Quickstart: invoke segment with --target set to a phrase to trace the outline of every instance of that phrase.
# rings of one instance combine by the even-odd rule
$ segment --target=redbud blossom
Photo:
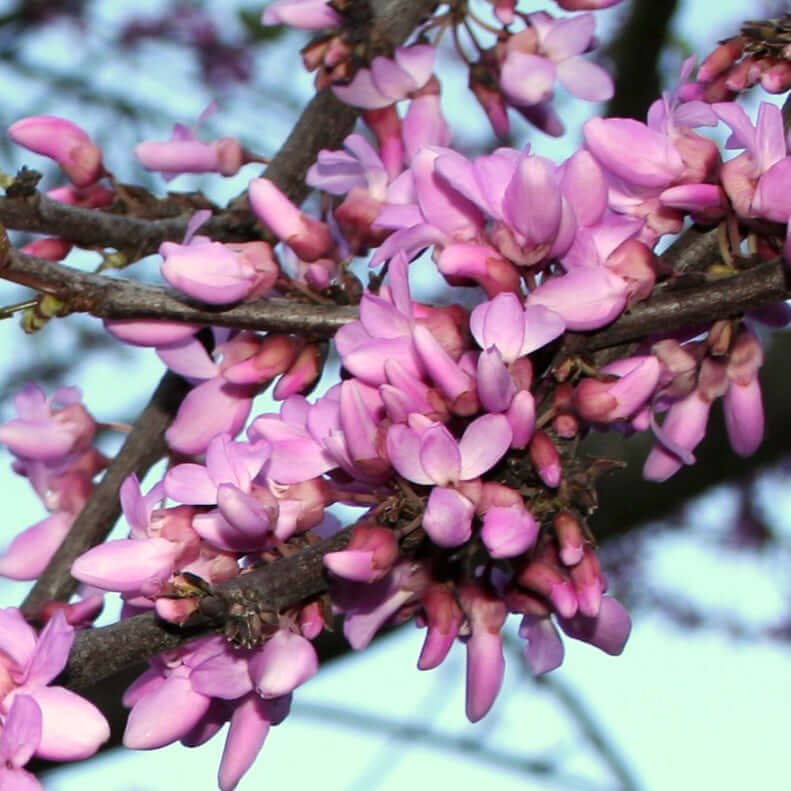
[[[489,508],[484,516],[481,537],[491,556],[495,558],[515,557],[525,552],[535,541],[538,534],[538,524],[530,512],[521,503],[509,506],[496,506]]]
[[[315,261],[328,253],[332,246],[332,237],[329,227],[324,223],[307,216],[291,202],[271,180],[259,178],[250,182],[249,195],[251,206],[261,221],[265,224],[303,260],[310,262]]]
[[[333,573],[346,579],[359,582],[374,582],[389,572],[398,556],[398,545],[392,530],[367,523],[358,523],[353,530],[350,542],[345,550],[325,554],[323,558],[324,565]]]
[[[454,596],[445,584],[432,584],[424,594],[422,600],[422,604],[425,614],[424,618],[427,628],[427,633],[418,663],[418,669],[423,670],[428,670],[438,666],[446,657],[458,633],[463,617],[462,612]]]
[[[383,108],[406,97],[423,87],[429,79],[432,73],[436,51],[434,47],[419,44],[411,46],[396,48],[393,61],[380,55],[374,58],[370,69],[360,68],[348,85],[333,84],[332,90],[339,99],[348,104],[369,109]]]
[[[0,686],[0,712],[7,714],[16,696],[29,696],[38,706],[42,714],[40,742],[34,747],[36,756],[58,761],[88,758],[110,737],[109,727],[103,716],[93,704],[62,686],[49,686],[65,667],[74,638],[74,628],[68,624],[62,611],[56,613],[37,637],[17,608],[0,609],[0,676],[3,680]]]
[[[507,608],[500,598],[480,585],[470,583],[462,586],[459,591],[460,604],[469,624],[470,633],[466,640],[467,656],[466,711],[468,719],[472,722],[477,722],[489,711],[501,687],[505,668],[501,630],[507,615]]]
[[[235,302],[247,296],[257,279],[257,274],[251,263],[228,246],[201,236],[196,236],[187,244],[179,244],[172,242],[163,242],[158,250],[165,260],[160,269],[163,276],[172,286],[201,301],[211,304],[221,305]]]
[[[49,461],[64,457],[68,454],[85,449],[92,443],[96,430],[96,423],[80,403],[81,393],[78,388],[64,387],[58,389],[48,402],[41,388],[31,383],[15,396],[14,401],[19,416],[0,426],[0,443],[6,444],[15,455],[25,458]]]
[[[72,182],[79,187],[88,186],[103,176],[105,171],[102,165],[102,151],[79,126],[65,119],[52,116],[34,116],[17,121],[8,128],[8,135],[12,140],[30,150],[55,160]]]

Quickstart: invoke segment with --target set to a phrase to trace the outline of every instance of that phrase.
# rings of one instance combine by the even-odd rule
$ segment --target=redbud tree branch
[[[98,486],[70,531],[73,536],[61,546],[23,604],[23,610],[28,617],[35,617],[46,600],[66,600],[76,591],[78,583],[69,574],[73,561],[88,548],[104,540],[120,514],[118,488],[123,479],[134,470],[141,477],[153,463],[167,453],[164,434],[187,390],[181,378],[169,373],[164,376],[151,401],[137,421],[124,446],[105,474],[106,485]],[[181,239],[189,218],[145,220],[135,217],[120,217],[95,210],[86,210],[60,204],[35,193],[23,195],[19,201],[6,197],[0,204],[0,221],[11,228],[42,231],[62,236],[82,245],[114,246],[119,249],[135,248],[140,255],[155,250],[163,239]],[[308,190],[303,176],[322,148],[338,148],[352,129],[358,113],[338,100],[326,88],[311,100],[289,136],[264,173],[295,201],[301,202]],[[403,42],[436,6],[435,0],[377,0],[373,5],[374,15],[370,35],[397,45]],[[243,200],[235,203],[227,217],[211,219],[208,233],[229,222],[234,228],[240,213],[248,218],[246,226],[254,221]],[[0,254],[0,265],[14,258]],[[27,211],[18,211],[20,205],[27,207]]]
[[[61,264],[11,251],[5,263],[0,262],[0,276],[57,297],[68,312],[86,312],[103,320],[158,319],[270,332],[295,333],[312,340],[330,338],[342,326],[356,319],[358,309],[348,306],[301,304],[285,299],[264,299],[241,303],[230,308],[211,308],[167,289],[79,271]],[[738,274],[685,287],[669,285],[659,287],[649,299],[636,305],[610,325],[595,332],[573,335],[573,349],[594,351],[645,338],[653,334],[707,324],[791,297],[784,264],[778,259],[758,264]],[[661,258],[676,271],[690,269],[692,256],[697,263],[718,258],[716,229],[702,233],[695,227],[678,240]]]

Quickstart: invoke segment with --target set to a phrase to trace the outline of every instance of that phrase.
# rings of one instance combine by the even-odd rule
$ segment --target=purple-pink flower
[[[17,697],[27,698],[35,702],[41,713],[40,739],[33,749],[36,755],[51,760],[74,760],[89,757],[110,737],[109,726],[100,711],[91,703],[63,686],[49,686],[65,667],[74,638],[74,628],[68,623],[62,611],[58,609],[38,636],[16,607],[0,610],[0,715],[7,718]],[[36,716],[28,710],[26,718]],[[30,705],[23,702],[23,709]]]

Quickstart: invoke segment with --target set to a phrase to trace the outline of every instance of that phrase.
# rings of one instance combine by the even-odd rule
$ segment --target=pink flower
[[[380,56],[374,58],[370,69],[359,69],[349,85],[333,85],[332,90],[339,99],[348,104],[368,109],[383,108],[396,102],[419,90],[427,83],[432,74],[436,52],[435,48],[427,45],[415,45],[406,47],[398,47],[395,51],[393,60]]]
[[[250,182],[248,191],[251,205],[259,219],[269,227],[275,235],[290,247],[300,259],[309,262],[315,261],[328,253],[332,247],[332,238],[329,226],[306,215],[290,201],[288,197],[271,181],[265,178],[257,178]]]
[[[444,547],[459,546],[470,538],[474,505],[455,485],[477,478],[497,463],[508,449],[512,439],[512,431],[507,419],[501,415],[484,415],[471,422],[458,442],[443,424],[435,423],[420,415],[412,414],[407,425],[397,424],[391,426],[387,434],[387,452],[393,467],[405,478],[421,485],[433,485],[424,514],[423,525],[433,542]]]
[[[509,292],[498,294],[493,300],[480,303],[472,312],[470,318],[470,330],[481,348],[485,350],[494,346],[499,352],[504,362],[508,364],[544,346],[562,334],[565,329],[565,323],[560,315],[540,305],[525,307],[517,295]]]
[[[217,172],[224,176],[231,176],[236,174],[243,164],[254,161],[236,138],[224,137],[207,144],[198,138],[197,131],[203,121],[216,111],[218,104],[212,101],[201,114],[193,129],[179,123],[174,125],[172,136],[168,142],[144,141],[135,146],[134,154],[146,170],[160,171],[167,182],[171,180],[182,173],[194,173]]]
[[[664,481],[680,469],[683,464],[693,464],[695,460],[693,449],[698,445],[705,435],[711,404],[697,389],[684,398],[674,403],[670,408],[661,429],[654,428],[658,440],[646,459],[643,469],[643,475],[647,480]]]
[[[52,116],[33,116],[18,121],[8,128],[9,137],[15,142],[35,152],[49,157],[58,163],[66,174],[77,187],[84,187],[90,185],[104,175],[104,169],[102,165],[102,151],[79,126],[65,119]]]
[[[506,605],[498,596],[477,584],[465,584],[459,591],[461,607],[468,620],[470,633],[466,639],[467,655],[466,712],[470,722],[477,722],[489,711],[500,689],[504,675],[505,663],[501,630],[507,615]]]
[[[538,524],[530,512],[521,504],[502,507],[496,506],[489,508],[484,516],[481,537],[491,556],[495,558],[515,557],[522,554],[534,544],[538,534]]]
[[[660,363],[656,357],[650,355],[623,359],[604,367],[600,373],[620,377],[609,381],[585,378],[576,389],[574,396],[574,405],[579,415],[590,422],[608,422],[628,419],[643,407],[657,388],[661,371]]]
[[[249,662],[248,669],[256,692],[264,699],[272,699],[287,695],[314,675],[318,669],[318,658],[312,643],[303,636],[288,629],[281,628],[256,652]]]
[[[215,546],[228,551],[246,551],[261,547],[276,518],[276,510],[255,497],[253,480],[269,458],[271,445],[264,439],[252,444],[232,441],[229,434],[219,434],[210,441],[207,449],[205,466],[191,463],[177,465],[169,470],[163,482],[165,494],[175,501],[195,505],[216,505],[216,509],[195,515],[192,524],[196,532]]]
[[[569,18],[555,19],[545,12],[529,14],[531,27],[510,37],[506,45],[506,56],[501,68],[500,86],[509,103],[518,106],[537,105],[552,98],[556,78],[573,94],[589,101],[607,101],[615,90],[611,77],[598,65],[584,59],[581,55],[591,48],[594,36],[595,22],[592,14],[588,13]]]
[[[29,696],[37,705],[41,712],[41,737],[34,754],[52,760],[75,760],[93,755],[110,734],[107,722],[96,707],[81,697],[63,687],[49,685],[65,667],[74,637],[74,628],[68,624],[62,611],[58,610],[37,637],[17,608],[0,609],[0,714],[8,716],[15,699],[19,696]]]
[[[0,426],[0,442],[6,444],[12,452],[19,457],[50,462],[65,457],[69,454],[86,449],[92,442],[97,426],[80,401],[82,392],[76,387],[63,387],[58,389],[48,401],[38,385],[30,383],[14,397],[14,401],[19,417]]]
[[[565,321],[567,328],[575,331],[596,329],[610,323],[621,314],[626,307],[629,289],[626,281],[603,266],[575,267],[562,276],[547,279],[527,297],[527,307],[542,305],[560,315]]]

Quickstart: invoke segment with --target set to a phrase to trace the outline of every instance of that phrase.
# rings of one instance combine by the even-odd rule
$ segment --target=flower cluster
[[[353,132],[339,151],[322,151],[307,173],[307,184],[324,192],[320,217],[307,215],[268,177],[253,178],[248,189],[250,211],[280,243],[213,241],[209,210],[196,212],[182,241],[161,243],[161,274],[170,286],[218,311],[241,301],[294,294],[359,304],[359,316],[334,334],[343,377],[320,396],[308,398],[323,369],[326,346],[295,336],[150,320],[111,320],[105,326],[119,341],[153,348],[167,367],[193,385],[165,436],[173,455],[168,472],[145,493],[133,475],[119,489],[130,536],[94,547],[75,560],[71,574],[87,586],[122,594],[125,618],[150,609],[175,624],[187,624],[207,594],[341,530],[334,505],[362,510],[345,547],[323,555],[330,593],[268,613],[255,601],[233,602],[225,637],[213,636],[158,656],[124,696],[131,712],[123,742],[133,748],[202,744],[230,721],[219,777],[222,791],[233,789],[261,748],[270,727],[287,717],[293,691],[316,673],[318,661],[311,641],[340,613],[350,645],[361,650],[383,626],[413,619],[427,631],[417,667],[435,669],[458,639],[467,650],[467,717],[479,721],[495,702],[504,674],[503,630],[510,614],[518,615],[527,663],[539,675],[563,662],[562,633],[614,655],[622,652],[630,631],[630,616],[609,591],[585,518],[595,500],[595,479],[575,456],[576,441],[591,431],[652,432],[656,442],[643,466],[646,479],[662,481],[693,462],[715,400],[722,398],[731,446],[741,456],[755,452],[765,432],[759,380],[763,352],[752,322],[786,323],[785,307],[655,334],[621,358],[603,365],[578,353],[569,336],[603,328],[680,276],[661,263],[656,246],[690,221],[724,228],[723,263],[713,275],[736,272],[746,222],[757,260],[791,254],[791,204],[786,187],[791,159],[779,109],[764,102],[754,125],[741,107],[698,87],[730,66],[705,64],[692,84],[693,59],[683,65],[680,87],[654,102],[645,120],[593,118],[584,125],[584,146],[558,164],[532,150],[503,147],[471,159],[452,148],[430,34],[459,20],[444,9],[422,26],[420,41],[383,54],[369,43],[351,47],[346,2],[279,0],[264,11],[264,24],[288,24],[320,32],[304,51],[306,65],[343,101],[360,108],[371,137]],[[518,10],[516,2],[499,0],[492,5],[497,42],[484,48],[466,25],[478,59],[468,58],[471,89],[499,134],[507,134],[509,106],[552,135],[563,129],[551,105],[556,83],[590,102],[606,100],[614,90],[608,74],[585,57],[595,44],[593,11],[618,0],[557,0],[561,8],[585,13],[561,18]],[[96,427],[73,389],[60,389],[50,401],[32,384],[16,397],[18,417],[0,426],[0,436],[52,514],[20,535],[0,561],[0,574],[28,579],[39,575],[87,500],[105,460],[91,445]],[[66,758],[90,754],[104,737],[101,725],[83,705],[84,741],[55,753],[49,697],[66,693],[47,686],[65,664],[74,624],[93,620],[100,596],[59,610],[37,639],[16,610],[3,612],[0,699],[2,770],[30,785],[22,767],[31,754]],[[56,160],[73,183],[55,198],[95,209],[114,200],[97,147],[70,122],[41,117],[18,122],[9,130],[14,141]],[[229,137],[207,143],[181,124],[167,143],[142,142],[134,152],[143,165],[169,178],[183,172],[233,173],[255,158]],[[436,267],[451,296],[443,306],[416,301],[411,287],[424,269]],[[370,253],[370,265],[383,267],[365,291],[349,272],[349,258]],[[733,131],[727,145],[742,152],[727,161],[700,129],[722,123]],[[267,390],[280,409],[257,413],[253,399]],[[54,240],[38,240],[43,256]]]

